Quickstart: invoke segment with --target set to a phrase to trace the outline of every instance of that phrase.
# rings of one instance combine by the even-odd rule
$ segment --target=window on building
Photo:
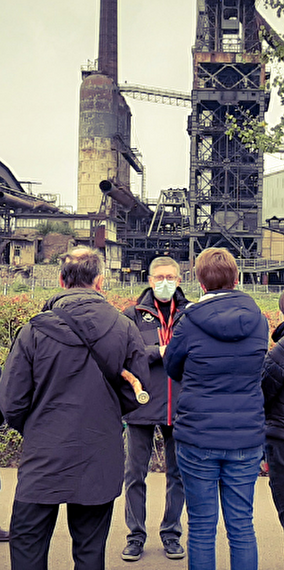
[[[16,227],[21,228],[19,227],[26,228],[34,228],[39,224],[40,220],[32,218],[33,219],[23,218],[20,218],[16,219]]]
[[[74,223],[74,228],[77,229],[89,229],[90,225],[90,221],[88,220],[75,220]]]

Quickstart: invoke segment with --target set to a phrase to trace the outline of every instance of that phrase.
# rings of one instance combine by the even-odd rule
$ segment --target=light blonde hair
[[[195,268],[196,275],[199,282],[204,285],[207,291],[223,289],[233,289],[238,279],[238,269],[234,256],[225,248],[220,248],[212,247],[202,251],[196,259]]]
[[[149,276],[151,276],[154,269],[155,269],[160,266],[172,266],[176,269],[177,275],[179,278],[180,276],[180,268],[178,263],[172,258],[167,256],[162,256],[164,257],[160,257],[154,258],[150,264],[149,269]]]
[[[283,291],[280,296],[279,301],[279,307],[280,311],[284,314],[284,291]]]

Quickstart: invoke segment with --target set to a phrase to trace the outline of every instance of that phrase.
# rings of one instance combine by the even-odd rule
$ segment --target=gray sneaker
[[[180,544],[178,539],[171,538],[173,539],[167,539],[163,541],[164,548],[166,556],[171,559],[180,559],[185,557],[185,552],[183,548]]]
[[[130,561],[135,561],[139,560],[143,551],[144,546],[142,542],[138,540],[133,539],[128,542],[127,545],[122,552],[121,557],[123,560]]]

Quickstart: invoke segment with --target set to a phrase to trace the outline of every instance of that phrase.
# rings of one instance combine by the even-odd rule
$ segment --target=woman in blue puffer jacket
[[[215,570],[215,541],[218,518],[218,505],[219,493],[231,551],[231,570],[257,570],[257,546],[252,522],[254,486],[258,475],[264,439],[264,421],[263,398],[261,387],[261,370],[268,343],[268,322],[250,296],[234,288],[238,282],[238,270],[235,259],[225,248],[210,248],[203,251],[197,258],[195,269],[197,277],[205,294],[198,303],[189,305],[176,328],[165,355],[167,372],[175,381],[182,381],[174,427],[178,461],[184,485],[189,519],[189,570]]]

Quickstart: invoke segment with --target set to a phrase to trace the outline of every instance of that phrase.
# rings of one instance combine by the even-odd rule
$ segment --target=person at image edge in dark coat
[[[46,570],[49,545],[56,522],[59,504],[67,503],[68,524],[73,543],[72,551],[76,570],[104,570],[105,546],[111,521],[114,499],[121,494],[124,471],[124,450],[122,434],[123,428],[120,405],[116,392],[124,381],[120,375],[125,367],[140,379],[145,389],[149,389],[148,365],[142,340],[135,325],[106,301],[101,292],[104,265],[100,253],[89,248],[79,247],[65,254],[60,276],[62,291],[47,302],[43,312],[33,318],[20,331],[9,354],[0,383],[0,401],[3,414],[9,425],[23,434],[24,438],[10,529],[11,570]],[[100,362],[99,366],[84,343],[52,309],[60,308],[71,315],[79,329],[83,329]]]
[[[284,324],[282,321],[277,327],[272,334],[272,340],[276,343],[266,356],[264,363],[262,374],[262,388],[264,393],[265,403],[266,427],[266,454],[269,470],[269,482],[271,489],[273,500],[278,513],[279,519],[282,526],[284,529]],[[282,292],[279,301],[279,308],[284,315],[284,292]]]
[[[0,542],[5,542],[9,541],[9,532],[4,530],[0,527]],[[0,427],[4,421],[4,418],[1,412],[1,408],[0,411]],[[0,366],[0,378],[2,372]],[[1,480],[0,482],[0,488],[1,486]]]

